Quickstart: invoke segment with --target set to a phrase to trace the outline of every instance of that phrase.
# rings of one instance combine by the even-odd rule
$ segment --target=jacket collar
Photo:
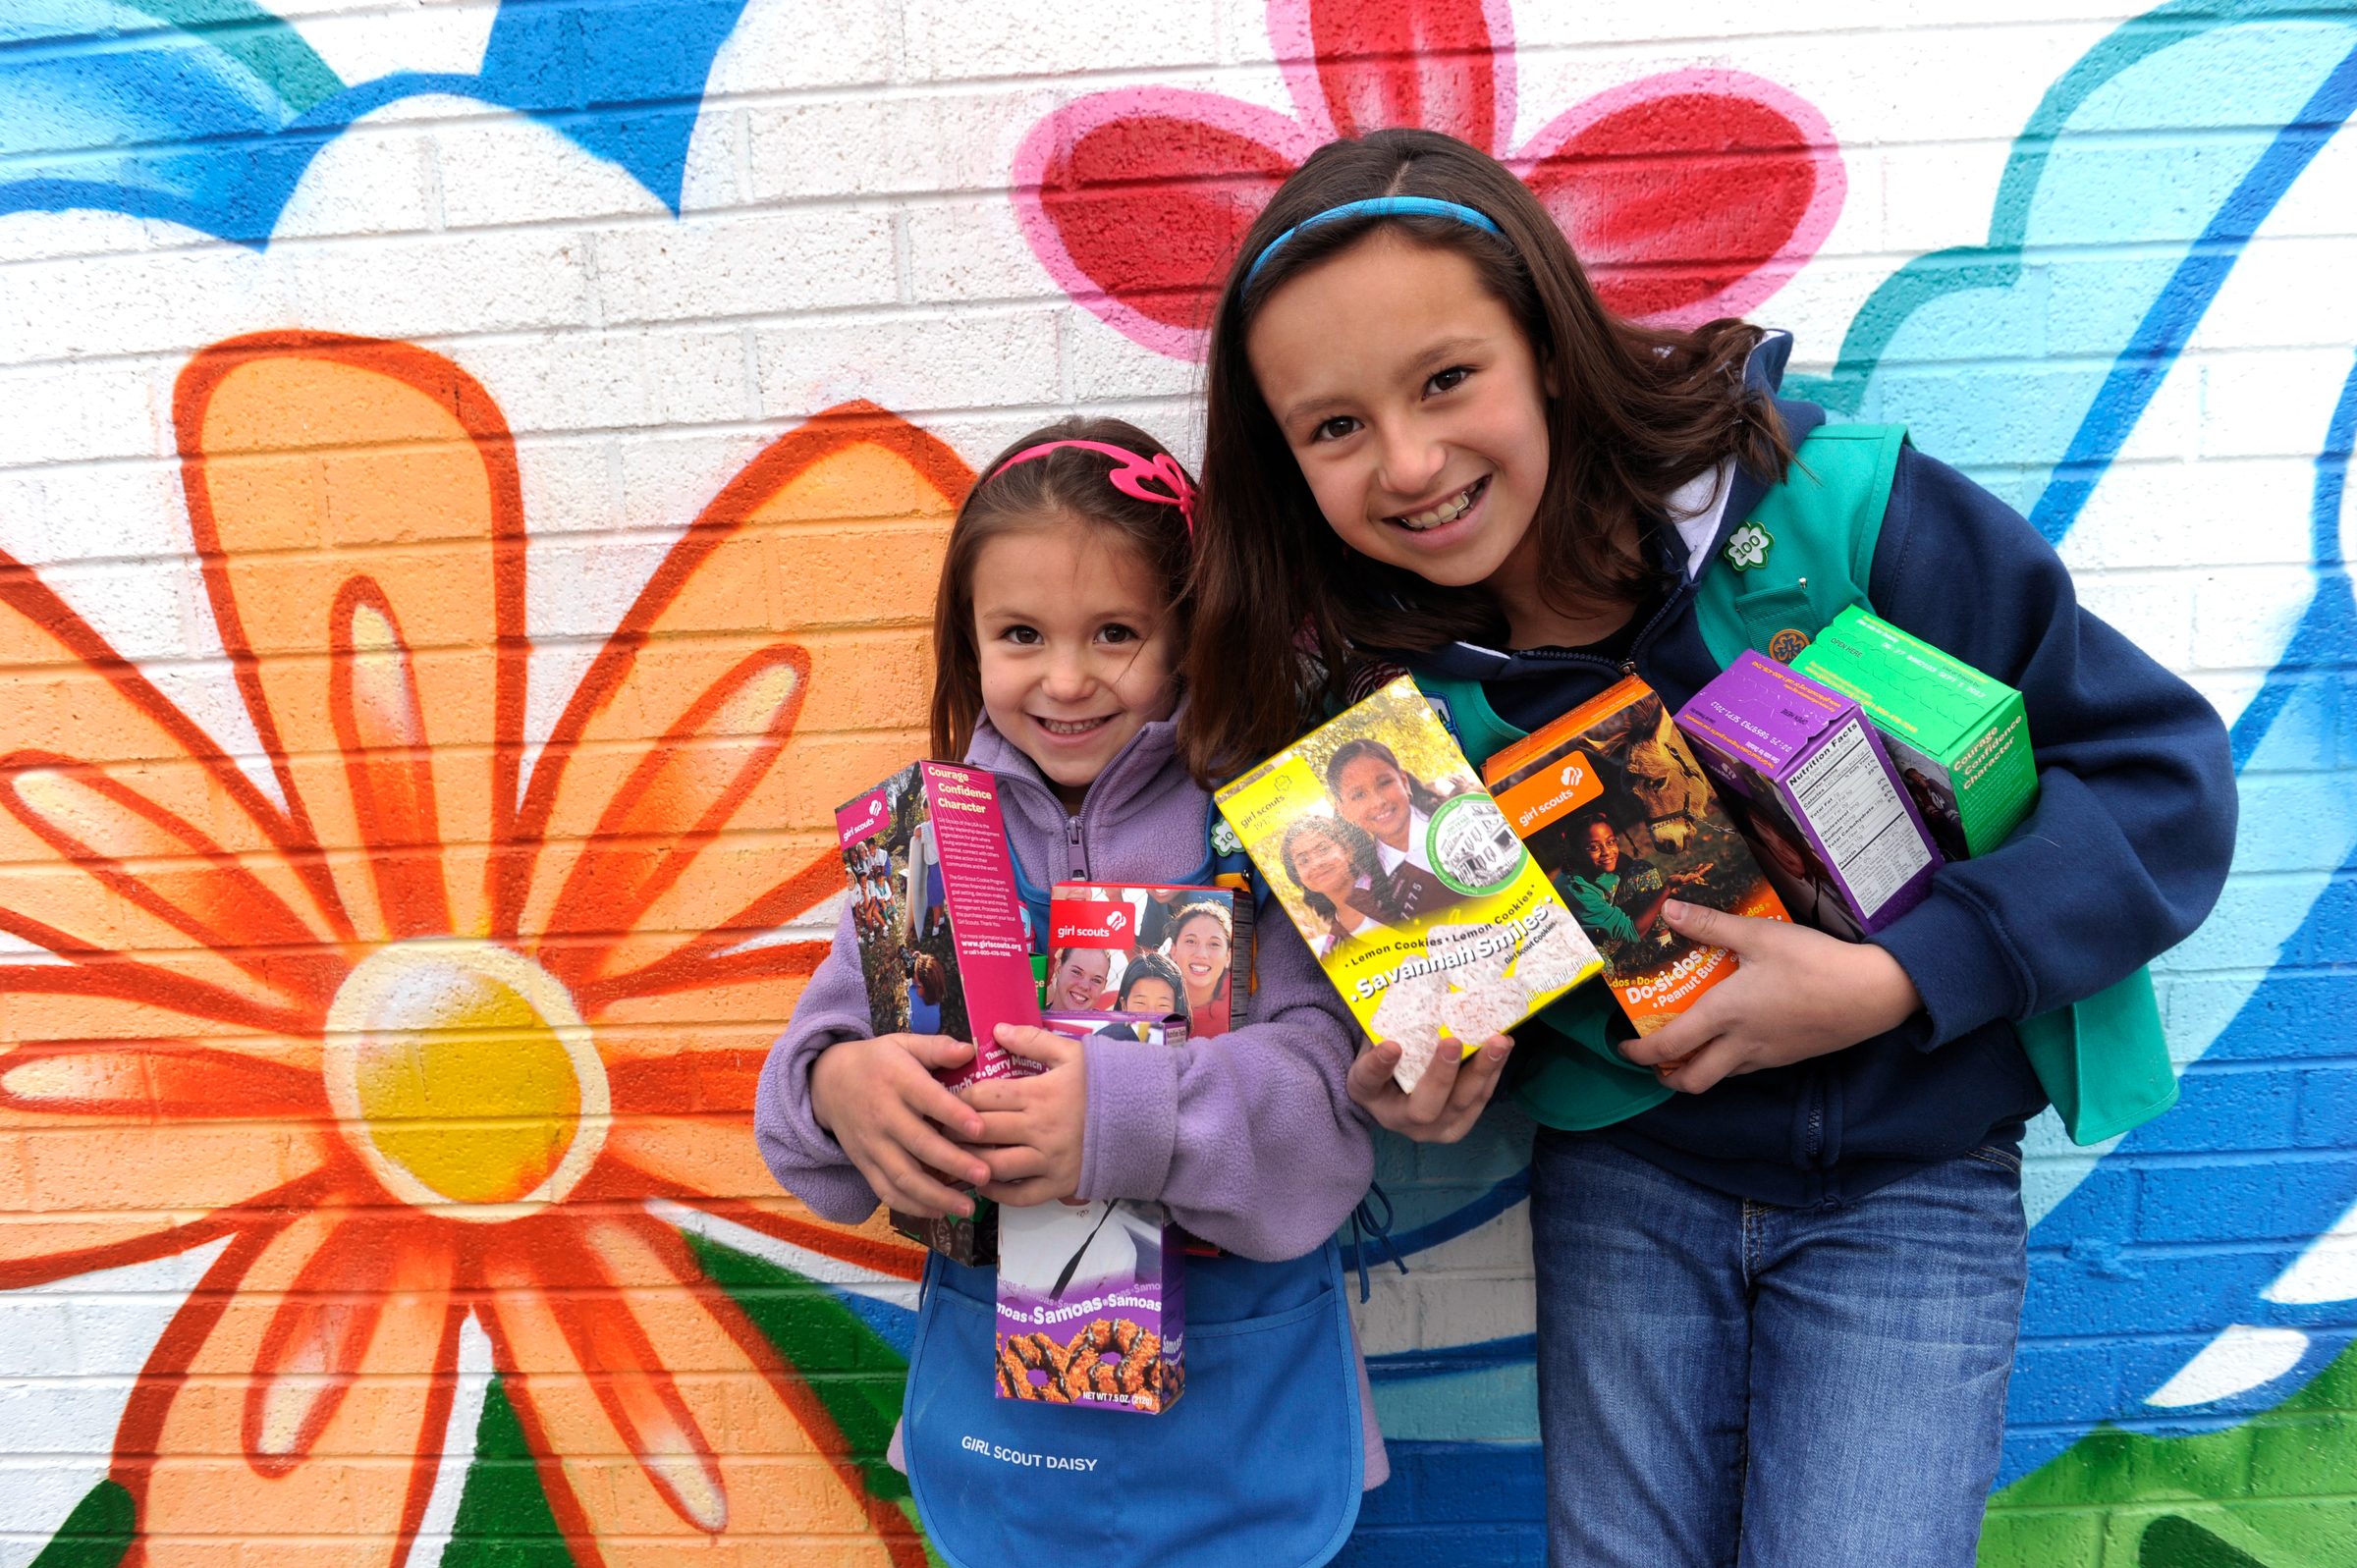
[[[1158,776],[1176,754],[1178,724],[1186,705],[1183,698],[1169,719],[1147,723],[1114,757],[1098,779],[1087,787],[1081,811],[1102,810],[1135,792],[1145,782]],[[1029,781],[1062,804],[1053,784],[1026,754],[995,730],[986,714],[978,716],[965,760],[996,775]]]

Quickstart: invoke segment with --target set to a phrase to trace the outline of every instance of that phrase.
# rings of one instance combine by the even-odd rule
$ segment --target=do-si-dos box
[[[965,1067],[944,1077],[951,1087],[1016,1074],[1018,1061],[996,1043],[998,1023],[1038,1025],[1040,1017],[1026,920],[1014,883],[995,782],[986,770],[921,761],[840,807],[837,814],[843,855],[850,880],[850,898],[873,1025],[877,1033],[940,1034],[975,1043],[975,1056]]]
[[[1411,1091],[1447,1041],[1467,1054],[1601,970],[1602,961],[1410,677],[1402,676],[1216,792],[1214,798],[1362,1028],[1402,1048],[1395,1080]]]
[[[1748,649],[1736,662],[1695,695],[1677,715],[1676,723],[1733,808],[1791,917],[1853,941],[1891,923],[1926,896],[1941,858],[1858,704]]]
[[[998,1397],[1148,1414],[1166,1412],[1184,1387],[1184,1255],[1179,1232],[1161,1204],[1130,1201],[1090,1201],[1000,1208],[994,1381]],[[1045,1026],[1077,1039],[1103,1033],[1174,1048],[1184,1041],[1183,1026],[1147,1014],[1052,1009]]]
[[[1604,959],[1606,981],[1640,1036],[1655,1033],[1740,966],[1734,953],[1679,936],[1661,915],[1671,897],[1745,916],[1785,919],[1785,911],[1657,692],[1632,676],[1490,758],[1483,773],[1509,824],[1525,842]]]
[[[1901,782],[1946,859],[1960,860],[1995,848],[2026,817],[2038,798],[2038,783],[2022,693],[1858,607],[1846,610],[1792,661],[1791,669],[1856,701],[1879,730]]]

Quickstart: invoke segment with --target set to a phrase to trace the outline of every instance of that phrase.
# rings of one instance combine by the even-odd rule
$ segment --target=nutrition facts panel
[[[1860,725],[1852,722],[1788,778],[1794,798],[1862,914],[1871,917],[1927,864],[1931,857]]]

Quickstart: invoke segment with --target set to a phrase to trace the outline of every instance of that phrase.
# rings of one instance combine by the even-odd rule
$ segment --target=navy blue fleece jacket
[[[1908,448],[1899,462],[1867,586],[1879,616],[2023,690],[2042,790],[2032,815],[1997,850],[1942,869],[1926,901],[1875,938],[1914,981],[1925,1010],[1902,1028],[1818,1059],[1727,1080],[1701,1096],[1681,1096],[1598,1135],[1709,1187],[1784,1207],[1841,1202],[1935,1160],[1993,1144],[2013,1146],[2046,1100],[2008,1023],[2102,991],[2186,937],[2210,911],[2229,867],[2236,821],[2235,784],[2224,726],[2204,698],[2081,606],[2057,555],[2020,514],[1956,471]],[[1701,572],[1726,569],[1719,549],[1767,488],[1761,478],[1735,469],[1714,534],[1661,527],[1652,543],[1674,587],[1621,654],[1675,708],[1721,671],[1700,634],[1691,598]],[[1617,678],[1613,663],[1563,651],[1506,652],[1461,643],[1415,658],[1418,666],[1482,680],[1493,707],[1513,725],[1535,729]],[[1773,390],[1791,341],[1778,334],[1753,354],[1751,379]],[[1777,402],[1794,444],[1827,417],[1816,405]],[[1543,1027],[1522,1044],[1550,1049]]]

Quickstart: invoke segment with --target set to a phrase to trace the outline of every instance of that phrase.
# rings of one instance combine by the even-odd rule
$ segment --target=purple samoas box
[[[1858,703],[1749,650],[1680,710],[1675,722],[1726,797],[1792,917],[1853,942],[1887,927],[1926,897],[1941,857]]]
[[[1184,1379],[1184,1235],[1156,1202],[1092,1201],[1000,1208],[994,1381],[999,1397],[1147,1414],[1165,1412],[1181,1395]],[[1049,1015],[1047,1027],[1082,1037],[1110,1030],[1151,1045],[1175,1045],[1184,1038],[1182,1028],[1166,1032],[1164,1019],[1142,1014],[1061,1011]]]

